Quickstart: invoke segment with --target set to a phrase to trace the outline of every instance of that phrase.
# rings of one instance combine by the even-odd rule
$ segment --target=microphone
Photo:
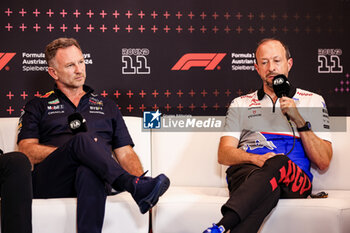
[[[68,125],[73,134],[76,134],[80,132],[87,132],[87,128],[86,121],[80,113],[76,112],[68,116]]]
[[[277,97],[280,98],[284,96],[288,96],[289,94],[290,88],[290,84],[286,76],[282,74],[278,74],[280,75],[275,76],[273,80],[273,89]]]
[[[273,89],[277,97],[280,98],[284,96],[288,96],[289,95],[290,87],[291,89],[290,84],[286,76],[282,74],[278,74],[280,75],[275,76],[273,80]],[[287,114],[285,114],[289,122],[290,118]]]

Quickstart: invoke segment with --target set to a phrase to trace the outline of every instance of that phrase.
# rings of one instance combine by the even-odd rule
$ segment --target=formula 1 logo
[[[10,68],[6,67],[5,66],[6,66],[11,59],[17,54],[15,53],[0,53],[0,71],[5,67],[6,71],[7,70]]]
[[[123,48],[122,51],[122,61],[124,65],[123,64],[122,70],[122,74],[149,74],[151,73],[150,68],[148,65],[147,55],[149,55],[149,49],[145,48]]]
[[[173,70],[188,70],[192,67],[205,67],[204,71],[205,70],[214,70],[221,61],[226,55],[226,53],[188,53],[184,55],[178,60],[178,62],[170,69]]]
[[[341,64],[340,56],[342,55],[342,50],[340,49],[318,49],[318,60],[319,64],[318,69],[318,73],[343,73],[343,67]]]

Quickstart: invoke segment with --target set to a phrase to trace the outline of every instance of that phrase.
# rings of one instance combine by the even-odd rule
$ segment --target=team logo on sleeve
[[[47,92],[46,94],[40,96],[40,98],[48,98],[52,93],[53,95],[54,91],[49,91],[51,92]]]
[[[326,105],[326,103],[324,102],[322,102],[322,106],[323,106],[322,110],[323,116],[323,128],[327,130],[331,129],[330,128],[330,124],[328,112]]]
[[[20,118],[19,116],[19,121],[17,127],[17,133],[19,134],[20,133],[23,126],[22,124],[23,118],[24,113],[25,115],[25,111],[24,109],[21,113]]]

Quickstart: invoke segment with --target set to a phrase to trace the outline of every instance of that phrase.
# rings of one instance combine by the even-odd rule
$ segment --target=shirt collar
[[[257,96],[258,94],[258,100],[262,100],[265,95],[265,93],[263,87],[263,85],[258,91]],[[296,91],[296,88],[293,86],[291,86],[288,96],[290,98],[291,98],[295,95]]]
[[[86,85],[83,85],[83,89],[86,93],[85,95],[89,94],[94,92],[94,90],[90,87]],[[59,88],[58,90],[56,83],[54,86],[54,91],[57,95],[64,96],[65,96]]]

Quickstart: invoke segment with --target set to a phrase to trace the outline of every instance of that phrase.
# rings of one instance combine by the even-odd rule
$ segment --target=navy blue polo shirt
[[[75,112],[79,112],[87,121],[88,132],[96,135],[100,142],[102,140],[108,149],[114,149],[128,145],[134,146],[134,145],[124,121],[121,113],[116,105],[112,100],[96,95],[90,87],[84,85],[83,88],[86,93],[81,99],[77,107],[55,86],[54,90],[40,97],[37,97],[27,103],[20,118],[18,136],[18,142],[23,139],[34,138],[39,139],[39,143],[45,145],[50,145],[60,147],[68,141],[74,136],[68,126],[68,116]]]

